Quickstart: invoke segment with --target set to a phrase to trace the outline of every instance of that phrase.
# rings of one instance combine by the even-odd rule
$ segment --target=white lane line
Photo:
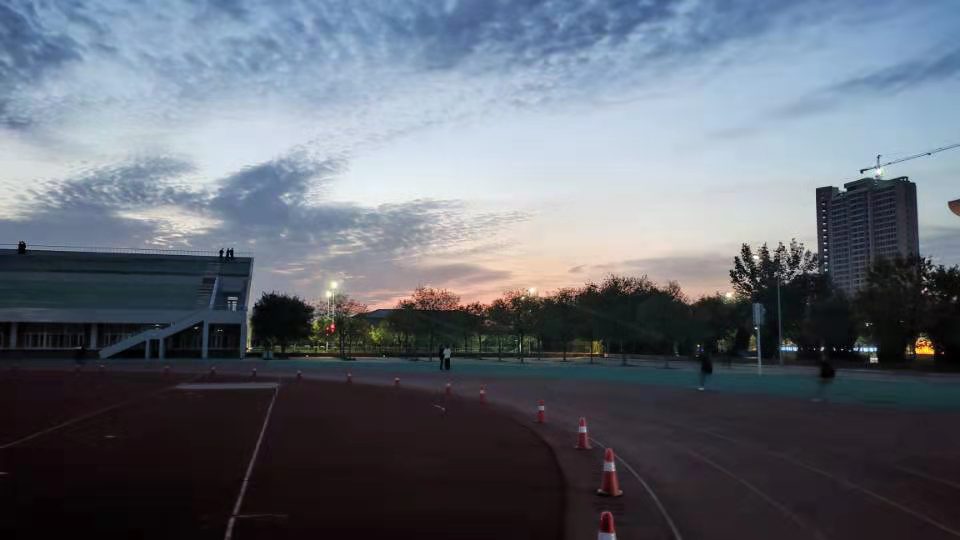
[[[960,483],[945,479],[936,477],[912,468],[901,466],[894,466],[894,468],[902,472],[906,473],[934,482],[960,490]]]
[[[103,414],[141,400],[145,400],[172,388],[172,387],[165,387],[142,396],[138,396],[94,411],[69,420],[26,436],[22,438],[0,445],[0,450],[4,450],[43,436],[58,430]]]
[[[738,482],[763,500],[781,512],[797,525],[802,528],[812,530],[816,538],[825,539],[825,535],[814,527],[801,518],[784,505],[771,497],[750,482],[728,469],[701,454],[682,445],[670,442],[670,445],[694,458],[703,462]]]
[[[820,468],[779,452],[766,449],[758,445],[746,442],[704,429],[691,429],[694,431],[714,436],[732,443],[754,449],[773,456],[799,467],[827,478],[847,488],[858,491],[876,500],[910,515],[922,521],[954,536],[960,537],[960,532],[925,515],[842,477],[837,476]]]
[[[624,467],[628,471],[637,479],[654,502],[659,511],[671,530],[675,540],[682,540],[682,536],[674,521],[659,498],[650,486],[636,471],[633,467],[622,458],[619,454],[615,454],[615,457]],[[593,437],[588,438],[593,442],[606,450],[607,446]]]
[[[279,386],[274,389],[272,398],[266,413],[260,433],[250,460],[236,501],[227,524],[224,540],[229,540],[232,538],[234,526],[239,514],[248,485],[253,472],[257,457],[262,444],[279,390]]]

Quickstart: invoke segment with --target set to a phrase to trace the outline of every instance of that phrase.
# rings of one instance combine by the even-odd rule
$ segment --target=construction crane
[[[876,165],[860,169],[860,174],[873,170],[878,177],[882,175],[883,171],[883,167],[919,158],[928,156],[951,149],[960,148],[960,143],[956,143],[934,149],[929,151],[916,154],[883,163],[881,163],[882,155],[878,154]]]

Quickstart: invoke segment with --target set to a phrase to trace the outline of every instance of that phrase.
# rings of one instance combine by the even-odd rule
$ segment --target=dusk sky
[[[960,4],[955,0],[652,0],[294,1],[0,0],[0,243],[215,249],[225,246],[256,255],[255,290],[280,290],[318,299],[331,278],[343,281],[346,291],[373,306],[389,306],[420,284],[450,288],[468,300],[487,300],[510,288],[575,286],[613,272],[679,281],[689,296],[729,290],[728,270],[740,244],[800,240],[815,250],[814,189],[854,180],[879,152],[888,160],[960,141]],[[945,204],[960,196],[960,149],[888,168],[887,177],[907,175],[918,184],[921,252],[938,263],[960,264],[960,221]]]

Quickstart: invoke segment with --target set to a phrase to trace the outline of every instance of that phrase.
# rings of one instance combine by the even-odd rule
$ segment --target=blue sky
[[[534,286],[547,290],[621,272],[678,280],[690,296],[727,289],[727,270],[739,244],[799,239],[814,247],[814,188],[849,181],[880,152],[890,159],[960,140],[960,44],[960,7],[955,1],[579,0],[367,1],[315,2],[78,0],[50,2],[0,2],[0,189],[0,234],[3,242],[209,249],[230,246],[257,254],[256,287],[319,297],[331,278],[371,305],[387,305],[419,284],[448,287],[468,298],[488,299],[507,288]],[[888,175],[908,175],[918,183],[922,252],[945,264],[960,263],[960,224],[945,204],[960,195],[960,150],[890,168]]]

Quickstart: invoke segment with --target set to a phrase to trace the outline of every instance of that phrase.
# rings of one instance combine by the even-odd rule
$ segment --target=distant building
[[[865,178],[844,184],[845,192],[833,186],[816,189],[818,246],[820,258],[820,271],[831,276],[833,283],[849,295],[855,294],[865,284],[868,267],[877,259],[884,257],[919,255],[919,247],[916,185],[905,176],[888,180]]]
[[[26,250],[0,249],[0,356],[20,358],[70,356],[82,345],[93,355],[103,358],[114,356],[149,358],[180,357],[243,357],[247,332],[247,309],[253,262],[251,257],[223,258],[216,253],[204,254],[158,250],[108,249],[73,250],[31,246]]]

